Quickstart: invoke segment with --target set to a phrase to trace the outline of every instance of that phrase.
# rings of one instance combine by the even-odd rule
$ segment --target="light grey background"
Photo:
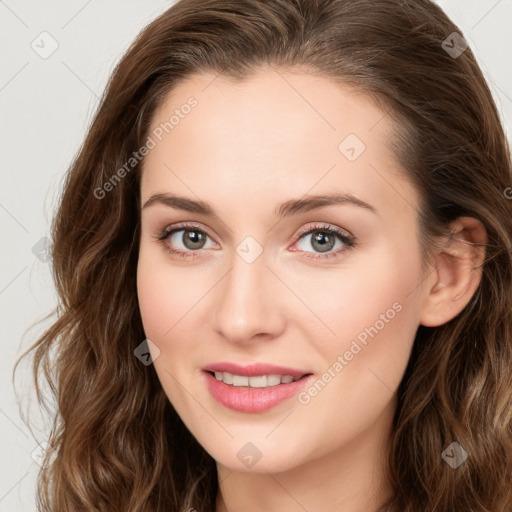
[[[33,253],[33,247],[49,236],[49,225],[57,201],[63,175],[82,141],[108,77],[115,64],[142,27],[174,2],[159,0],[98,0],[46,1],[0,0],[0,41],[2,52],[0,63],[1,163],[0,213],[2,245],[0,272],[1,347],[3,356],[0,360],[0,512],[16,512],[35,511],[35,484],[39,467],[35,450],[45,439],[45,425],[39,420],[40,429],[31,433],[21,419],[11,379],[13,363],[49,322],[27,331],[30,326],[51,312],[56,302],[48,262]],[[494,94],[510,139],[512,122],[512,0],[438,0],[440,4],[460,28],[474,51]],[[31,409],[33,422],[39,418],[33,397],[27,396],[31,389],[30,368],[26,364],[20,368],[16,381],[24,410]],[[40,57],[52,49],[52,44],[59,47],[47,58]]]

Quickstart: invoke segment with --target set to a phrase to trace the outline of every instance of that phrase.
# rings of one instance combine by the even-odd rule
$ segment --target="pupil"
[[[321,231],[317,231],[315,236],[312,238],[313,242],[313,246],[320,252],[326,252],[332,249],[335,241],[333,236]],[[321,244],[317,247],[315,247],[315,243]]]
[[[317,231],[312,240],[314,248],[320,252],[326,252],[332,249],[335,241],[333,236],[325,232]],[[205,237],[200,231],[186,231],[183,237],[184,244],[190,249],[200,249],[204,245]]]
[[[201,248],[204,244],[205,238],[203,234],[198,231],[186,231],[183,238],[183,242],[186,247],[190,249],[197,249]]]

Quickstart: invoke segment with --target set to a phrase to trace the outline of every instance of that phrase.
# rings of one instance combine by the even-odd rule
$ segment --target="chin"
[[[303,462],[297,458],[297,445],[302,446],[302,443],[294,443],[294,446],[283,446],[277,447],[271,443],[263,441],[240,441],[240,436],[237,440],[231,439],[228,445],[217,444],[210,450],[208,446],[203,445],[208,452],[218,464],[232,471],[248,473],[277,473],[287,471],[296,467]]]

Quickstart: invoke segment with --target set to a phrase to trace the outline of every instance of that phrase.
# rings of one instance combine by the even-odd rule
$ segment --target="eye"
[[[192,259],[199,255],[193,254],[203,249],[207,249],[206,243],[210,236],[203,230],[194,225],[185,224],[173,227],[162,232],[158,238],[158,241],[162,242],[168,251],[168,252]]]
[[[337,227],[326,225],[308,226],[298,234],[298,239],[295,245],[302,245],[297,251],[304,253],[305,257],[316,259],[321,258],[337,257],[341,253],[356,245],[355,237],[349,233]],[[156,239],[163,244],[168,252],[184,258],[193,259],[200,256],[201,250],[211,248],[206,245],[207,241],[212,239],[207,232],[195,225],[189,224],[183,224],[164,230]],[[215,249],[219,245],[212,241],[212,245]],[[308,251],[312,247],[314,251]],[[290,249],[296,252],[297,249]],[[334,247],[338,250],[333,251]]]
[[[355,237],[347,232],[333,226],[325,225],[320,226],[315,226],[307,228],[299,233],[299,239],[297,243],[299,246],[299,250],[305,253],[305,256],[314,259],[338,256],[342,252],[344,252],[350,248],[355,246]],[[307,249],[312,247],[314,250],[313,254]],[[333,251],[334,247],[338,250]]]

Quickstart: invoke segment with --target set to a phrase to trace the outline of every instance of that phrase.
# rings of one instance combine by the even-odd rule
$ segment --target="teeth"
[[[252,376],[247,378],[248,385],[251,387],[256,387],[260,388],[269,386],[268,385],[268,377],[264,375],[262,376]]]
[[[249,377],[245,376],[232,375],[232,385],[235,386],[248,386],[249,384]]]
[[[272,375],[250,376],[252,377],[235,375],[225,372],[215,372],[215,378],[227,384],[237,387],[243,386],[257,388],[270,387],[282,384],[290,383],[301,378],[302,377],[294,377],[290,375]]]
[[[266,375],[267,381],[267,386],[272,386],[279,385],[281,382],[281,376],[277,375],[268,375],[267,377]]]

